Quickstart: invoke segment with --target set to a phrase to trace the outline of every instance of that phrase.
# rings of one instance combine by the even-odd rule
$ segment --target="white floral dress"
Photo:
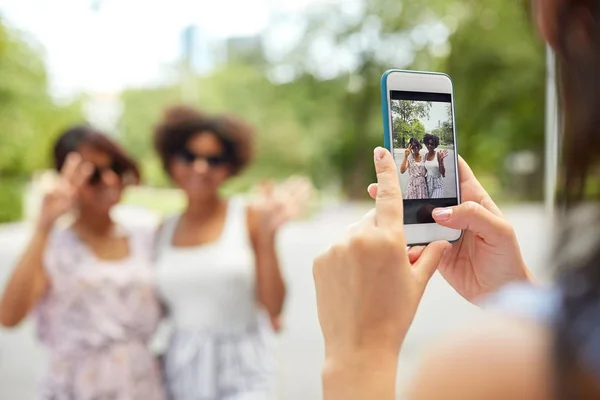
[[[53,231],[45,252],[44,265],[50,284],[49,289],[37,305],[35,311],[39,339],[49,351],[49,364],[38,389],[37,399],[58,400],[97,400],[101,399],[122,400],[162,400],[164,396],[159,369],[154,357],[147,347],[147,343],[155,329],[160,317],[160,308],[155,296],[150,256],[152,236],[150,232],[127,230],[129,238],[130,256],[124,260],[110,261],[98,259],[86,245],[82,243],[71,228]]]

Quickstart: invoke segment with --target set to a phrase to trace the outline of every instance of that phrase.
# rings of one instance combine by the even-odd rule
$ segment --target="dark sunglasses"
[[[88,180],[89,185],[98,185],[102,180],[103,174],[107,171],[111,171],[116,174],[120,178],[122,178],[125,171],[124,169],[115,163],[114,163],[107,167],[103,167],[95,166],[94,167],[93,171]]]
[[[198,159],[204,160],[210,167],[214,167],[226,164],[230,161],[226,156],[222,155],[212,156],[205,156],[197,155],[193,153],[186,149],[183,149],[176,157],[181,161],[186,164],[192,164]]]
[[[425,144],[428,146],[434,146],[434,142],[429,142]]]

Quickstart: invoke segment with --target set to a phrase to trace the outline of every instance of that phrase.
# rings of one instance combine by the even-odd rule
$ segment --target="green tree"
[[[509,2],[495,0],[484,2],[459,2],[463,11],[463,18],[449,41],[452,50],[442,68],[454,79],[456,123],[460,154],[468,161],[479,176],[489,182],[496,182],[496,194],[513,199],[541,200],[543,191],[545,63],[545,49],[542,41],[535,36],[535,29],[522,2]],[[505,168],[507,157],[515,151],[531,151],[537,156],[539,163],[534,173],[524,176],[511,176]]]
[[[80,101],[58,106],[51,97],[48,90],[48,80],[41,52],[33,40],[22,33],[7,26],[0,17],[0,107],[1,111],[0,116],[0,222],[12,221],[21,217],[22,195],[22,187],[33,171],[49,166],[49,156],[52,143],[59,131],[69,124],[81,121]]]
[[[389,0],[365,0],[341,5],[330,3],[312,8],[302,15],[294,14],[293,19],[302,19],[305,30],[300,40],[285,55],[265,57],[261,50],[236,58],[207,76],[198,77],[195,84],[199,99],[197,105],[210,111],[231,112],[242,115],[257,127],[258,159],[246,175],[232,184],[240,188],[264,176],[277,177],[292,173],[307,173],[322,187],[339,182],[344,193],[351,198],[365,197],[365,186],[373,181],[372,148],[383,141],[379,82],[382,73],[390,67],[447,72],[454,81],[457,134],[461,153],[493,192],[514,198],[540,199],[541,193],[541,168],[523,180],[509,175],[504,167],[507,156],[513,151],[530,150],[543,157],[544,51],[541,41],[536,39],[525,11],[520,2],[449,0],[427,0],[416,2]],[[149,135],[162,107],[179,99],[179,87],[130,90],[124,94],[125,110],[122,123],[126,139],[157,178],[150,181],[160,183],[158,164],[152,154]],[[412,125],[421,116],[394,118],[393,126],[422,138],[422,131]],[[435,130],[444,146],[452,143],[452,123],[448,121]],[[278,83],[270,77],[278,70],[288,71],[286,83]],[[396,141],[401,148],[407,134]]]
[[[504,163],[511,152],[526,150],[534,152],[543,166],[544,76],[544,44],[536,38],[524,2],[447,0],[427,0],[419,2],[400,2],[392,0],[366,0],[355,7],[334,5],[314,9],[307,17],[307,31],[299,45],[293,49],[291,58],[298,69],[312,75],[360,83],[351,87],[352,99],[365,99],[356,103],[346,101],[347,93],[339,93],[340,104],[344,104],[341,131],[336,135],[345,145],[332,150],[345,152],[344,156],[335,158],[346,192],[352,196],[364,194],[364,185],[373,179],[372,170],[363,160],[369,160],[372,143],[381,144],[380,111],[377,100],[379,79],[383,71],[391,67],[446,72],[452,77],[455,89],[456,121],[460,152],[494,193],[516,199],[541,199],[543,169],[538,167],[534,174],[518,179],[507,172]],[[313,58],[317,46],[322,54],[327,43],[329,57],[320,60],[327,68],[327,75],[317,69],[319,62]],[[347,60],[350,53],[353,59],[335,75],[332,71],[338,59]],[[447,126],[442,139],[447,144],[449,131]],[[376,127],[373,131],[363,132],[370,126]]]
[[[394,122],[394,132],[397,132],[394,136],[394,148],[399,149],[404,149],[407,145],[410,138],[417,138],[421,143],[426,132],[424,126],[418,119],[414,119],[408,123],[397,117]]]
[[[392,101],[391,107],[392,119],[394,122],[394,145],[398,148],[406,148],[407,140],[414,137],[421,141],[425,132],[425,128],[417,118],[428,119],[431,111],[432,103],[430,102],[412,101],[400,100],[398,101]]]

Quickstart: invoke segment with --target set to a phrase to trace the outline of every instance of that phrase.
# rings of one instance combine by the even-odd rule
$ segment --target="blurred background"
[[[258,136],[258,161],[226,188],[230,192],[246,191],[262,177],[283,178],[295,173],[309,176],[320,191],[320,203],[311,216],[287,227],[282,233],[280,249],[290,291],[280,349],[280,394],[285,399],[320,398],[321,339],[317,320],[311,271],[312,259],[368,209],[365,186],[373,180],[372,148],[383,143],[379,81],[386,68],[442,71],[450,75],[454,83],[459,153],[468,161],[481,181],[515,224],[527,260],[539,276],[544,276],[543,255],[549,225],[543,208],[544,143],[545,49],[530,20],[527,1],[413,0],[220,0],[215,2],[184,0],[0,0],[0,286],[5,280],[29,233],[29,223],[38,209],[39,184],[49,167],[50,144],[64,126],[87,120],[117,137],[143,164],[144,185],[129,190],[120,212],[123,217],[155,223],[162,215],[178,210],[184,202],[180,192],[170,189],[149,141],[151,130],[165,106],[182,101],[212,111],[237,113],[256,125]],[[424,346],[447,330],[476,316],[479,311],[454,294],[437,275],[429,288],[405,347],[398,379],[401,390]],[[14,330],[0,330],[0,399],[31,399],[43,357],[29,322]]]

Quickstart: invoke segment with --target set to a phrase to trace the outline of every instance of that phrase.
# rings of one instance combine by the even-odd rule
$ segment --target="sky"
[[[257,34],[266,28],[275,12],[290,12],[321,3],[339,2],[337,0],[156,0],[0,0],[0,13],[10,25],[25,32],[43,46],[51,81],[51,92],[58,97],[68,97],[80,91],[99,93],[116,92],[126,87],[156,84],[164,80],[169,68],[181,55],[181,30],[188,25],[196,23],[207,37],[214,39]],[[100,7],[95,12],[93,3],[99,3]]]
[[[442,123],[448,120],[447,111],[447,105],[450,103],[438,102],[432,102],[432,106],[430,112],[429,119],[420,119],[424,126],[426,131],[428,132],[438,127],[438,122]]]

